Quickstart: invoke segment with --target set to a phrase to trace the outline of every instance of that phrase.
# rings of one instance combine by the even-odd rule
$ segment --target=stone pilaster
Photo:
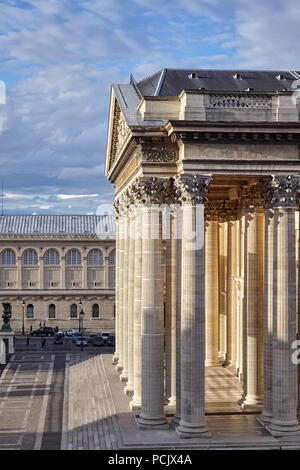
[[[87,289],[88,288],[87,283],[87,271],[88,267],[87,265],[88,263],[87,256],[83,256],[83,260],[82,279],[82,287],[83,289]]]
[[[274,236],[273,240],[274,246],[273,269],[274,287],[273,322],[272,355],[272,418],[267,428],[274,436],[288,436],[300,434],[300,427],[297,418],[297,367],[292,360],[292,345],[296,338],[296,264],[295,241],[295,221],[296,199],[300,189],[300,176],[273,177],[265,184],[266,194],[266,202],[272,213],[274,220]]]
[[[40,256],[39,261],[39,289],[44,289],[44,256]]]
[[[169,180],[154,178],[140,180],[141,203],[143,203],[142,214],[142,314],[141,330],[142,364],[142,383],[141,412],[137,422],[138,427],[142,429],[163,429],[169,426],[164,414],[164,329],[163,306],[163,275],[162,226],[161,211],[158,205],[165,201],[166,195],[169,185]]]
[[[61,257],[61,276],[60,283],[61,289],[65,289],[66,287],[66,256],[64,255],[62,256]]]
[[[182,205],[182,261],[181,304],[181,419],[176,431],[181,438],[196,437],[210,437],[205,420],[205,285],[204,234],[204,194],[211,182],[211,178],[198,175],[183,175],[176,177],[175,182],[177,196]]]

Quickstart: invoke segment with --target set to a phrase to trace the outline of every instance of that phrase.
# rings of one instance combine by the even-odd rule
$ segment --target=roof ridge
[[[148,76],[141,80],[136,83],[139,84],[154,77],[156,75],[160,75],[164,69],[163,67],[162,69],[161,69],[157,72],[153,74]],[[167,70],[166,68],[165,70]],[[174,70],[176,70],[175,68]]]

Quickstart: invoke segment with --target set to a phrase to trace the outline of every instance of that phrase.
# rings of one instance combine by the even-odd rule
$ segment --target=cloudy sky
[[[4,213],[96,213],[111,212],[113,189],[104,176],[104,168],[110,83],[127,83],[131,72],[138,80],[163,68],[223,68],[299,69],[300,59],[299,36],[300,0],[89,0],[0,0],[0,79],[6,84],[6,104],[0,104],[0,180],[4,180]]]

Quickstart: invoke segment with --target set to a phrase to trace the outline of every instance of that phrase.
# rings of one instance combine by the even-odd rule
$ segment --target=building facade
[[[86,331],[99,331],[107,329],[114,332],[115,300],[115,225],[113,216],[88,216],[78,215],[74,216],[38,215],[25,216],[21,215],[1,215],[0,220],[0,301],[10,301],[12,306],[12,328],[17,332],[21,332],[24,324],[25,331],[38,328],[40,324],[53,327],[78,329],[82,324]]]
[[[299,436],[299,373],[292,357],[298,332],[298,270],[300,163],[300,109],[295,98],[300,72],[272,71],[164,70],[137,83],[132,76],[129,84],[112,86],[105,176],[114,184],[117,224],[116,247],[117,255],[116,278],[116,348],[114,359],[126,392],[132,396],[131,407],[140,410],[137,427],[149,429],[162,429],[169,426],[164,404],[175,406],[174,420],[179,437],[211,437],[205,419],[205,371],[207,367],[233,367],[244,391],[238,404],[260,413],[259,421],[273,436]],[[164,282],[163,267],[163,247],[166,243],[166,273]]]

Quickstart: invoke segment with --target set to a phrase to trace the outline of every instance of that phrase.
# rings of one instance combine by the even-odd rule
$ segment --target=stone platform
[[[129,405],[130,399],[125,395],[123,385],[120,381],[119,376],[111,362],[112,354],[91,354],[86,351],[77,354],[55,353],[18,353],[12,356],[0,379],[0,411],[1,415],[0,438],[0,449],[64,450],[169,449],[300,449],[299,439],[294,441],[274,438],[257,422],[258,410],[244,411],[235,403],[240,398],[241,390],[239,382],[230,368],[215,367],[206,369],[206,418],[212,437],[208,438],[182,440],[177,436],[172,419],[173,410],[167,406],[166,411],[170,425],[170,429],[157,431],[138,430],[135,423],[136,413],[132,412]]]

